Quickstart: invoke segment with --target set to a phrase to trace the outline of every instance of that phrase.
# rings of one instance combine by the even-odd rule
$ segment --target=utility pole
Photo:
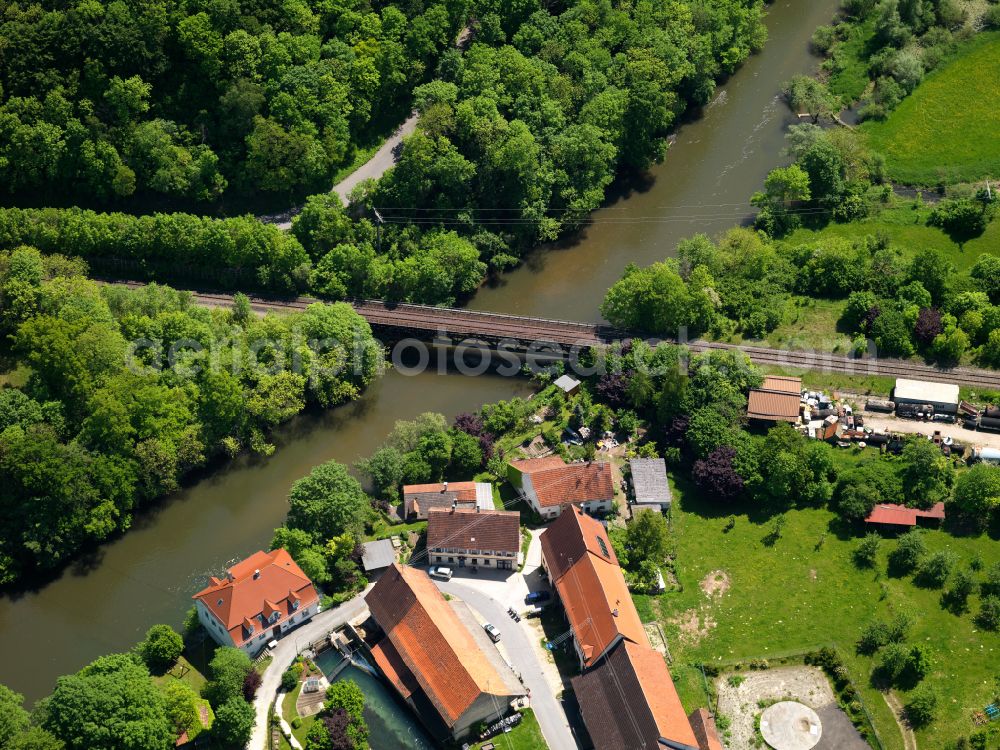
[[[377,252],[381,255],[381,247],[382,225],[384,222],[384,220],[378,209],[373,207],[373,211],[377,221]]]

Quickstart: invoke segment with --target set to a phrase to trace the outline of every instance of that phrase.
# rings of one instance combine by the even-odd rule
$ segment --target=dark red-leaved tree
[[[261,683],[261,676],[255,668],[251,668],[245,677],[242,688],[242,692],[243,696],[248,703],[252,703],[259,687]]]
[[[920,309],[914,328],[914,334],[918,341],[925,345],[931,344],[936,336],[943,331],[942,316],[938,309],[931,307],[926,307]]]
[[[881,310],[879,306],[875,305],[867,311],[861,321],[862,330],[867,334],[871,332],[872,326],[881,314]]]
[[[733,500],[741,494],[744,488],[744,480],[735,469],[734,462],[736,455],[736,450],[729,446],[719,446],[709,454],[707,458],[698,460],[694,463],[692,474],[697,485],[709,495],[724,500]]]
[[[478,415],[471,413],[465,412],[457,415],[454,421],[454,427],[459,430],[473,436],[478,437],[484,433],[484,428],[482,420]]]
[[[597,383],[596,390],[603,402],[614,408],[620,408],[627,405],[627,391],[630,378],[629,375],[623,372],[608,372],[603,375]]]
[[[326,746],[332,750],[355,750],[355,744],[348,731],[353,721],[344,708],[338,708],[324,713],[322,718],[323,724],[330,736],[331,743]]]

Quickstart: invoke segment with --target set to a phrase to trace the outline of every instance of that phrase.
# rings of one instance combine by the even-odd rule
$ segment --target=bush
[[[945,550],[933,554],[921,564],[916,577],[916,582],[923,587],[938,589],[944,586],[956,561],[955,554]]]
[[[898,541],[897,546],[889,555],[889,569],[891,574],[901,576],[911,572],[917,568],[926,554],[926,546],[920,531],[916,529],[912,530],[901,536]]]
[[[294,664],[282,674],[281,681],[281,689],[286,692],[290,692],[294,690],[298,683],[302,670],[302,664]]]
[[[881,542],[881,538],[879,534],[875,532],[870,532],[859,542],[853,551],[852,556],[855,563],[858,567],[867,568],[874,568]]]
[[[933,210],[928,220],[928,225],[938,227],[956,239],[967,239],[981,235],[985,230],[988,221],[988,217],[984,205],[971,198],[960,198],[941,201]]]
[[[992,595],[984,597],[981,603],[981,607],[976,619],[977,624],[985,630],[996,631],[1000,626],[1000,598]]]
[[[923,686],[913,692],[905,706],[906,719],[916,728],[928,726],[934,719],[936,714],[938,701],[936,693],[927,686]]]

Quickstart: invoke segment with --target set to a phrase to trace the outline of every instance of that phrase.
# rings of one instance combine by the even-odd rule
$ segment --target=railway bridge
[[[630,338],[642,338],[652,344],[676,339],[654,338],[621,330],[608,325],[526,317],[455,308],[446,308],[368,300],[352,302],[353,306],[375,330],[388,334],[431,340],[445,336],[455,343],[470,340],[492,345],[502,344],[547,355],[570,355],[574,349],[608,344]],[[977,389],[1000,391],[1000,371],[966,367],[942,368],[916,361],[873,356],[858,358],[817,351],[783,350],[766,347],[694,340],[682,342],[695,354],[711,350],[738,350],[746,354],[755,364],[792,371],[818,371],[861,376],[900,377],[928,380],[942,380]],[[302,310],[319,300],[307,297],[285,300],[251,297],[251,307],[258,313]],[[196,304],[212,307],[229,307],[233,296],[224,294],[192,293]]]

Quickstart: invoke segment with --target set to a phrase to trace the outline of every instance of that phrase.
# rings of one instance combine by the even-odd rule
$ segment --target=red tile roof
[[[365,598],[374,619],[386,636],[378,645],[376,659],[401,694],[409,695],[419,687],[448,727],[452,727],[481,694],[507,695],[505,682],[478,647],[473,637],[425,573],[417,569],[393,564],[386,571]]]
[[[689,748],[700,750],[697,739],[680,701],[662,655],[648,646],[621,640],[595,667],[572,680],[585,723],[596,750],[663,750],[659,741],[662,737]]]
[[[415,514],[425,517],[429,509],[433,507],[450,508],[455,502],[461,507],[475,506],[477,498],[476,483],[472,481],[460,482],[438,483],[409,485],[403,486],[404,504],[404,511],[407,516]]]
[[[546,457],[516,460],[509,464],[519,471],[526,474],[532,474],[536,472],[554,468],[560,468],[566,465],[564,460],[558,456],[546,456]]]
[[[270,552],[260,551],[230,568],[225,579],[211,577],[209,586],[192,597],[200,600],[227,630],[237,647],[269,628],[283,622],[295,612],[305,609],[318,601],[318,595],[310,580],[284,549],[279,548]],[[259,617],[266,619],[275,612],[280,615],[275,622],[264,622]],[[297,609],[292,607],[295,601],[299,602]]]
[[[648,641],[620,568],[602,525],[573,507],[571,511],[564,513],[542,534],[541,541],[545,563],[582,652],[585,666],[590,666],[620,637],[648,646]]]
[[[604,462],[588,462],[534,470],[530,472],[531,484],[540,507],[550,507],[594,501],[604,501],[613,499],[614,493],[611,464]]]
[[[943,502],[938,502],[927,511],[896,504],[880,504],[875,506],[869,516],[865,519],[866,523],[888,524],[892,525],[915,526],[919,517],[941,520],[945,519],[945,507]]]
[[[589,553],[606,558],[616,565],[619,564],[605,528],[602,523],[587,515],[577,508],[573,508],[571,512],[564,513],[543,532],[540,539],[543,555],[549,575],[554,582],[567,572],[573,563],[580,560]]]
[[[510,511],[493,511],[469,509],[454,510],[434,508],[428,512],[426,546],[428,550],[443,548],[466,550],[482,550],[496,552],[506,552],[516,556],[520,548],[519,513]]]

